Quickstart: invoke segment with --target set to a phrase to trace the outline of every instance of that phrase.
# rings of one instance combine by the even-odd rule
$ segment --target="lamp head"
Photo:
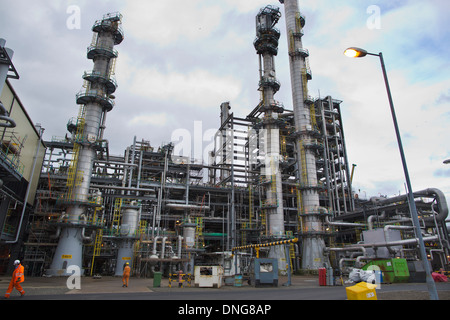
[[[359,57],[363,57],[367,55],[369,53],[365,50],[360,48],[354,47],[350,47],[345,50],[344,53],[347,57],[355,58]]]

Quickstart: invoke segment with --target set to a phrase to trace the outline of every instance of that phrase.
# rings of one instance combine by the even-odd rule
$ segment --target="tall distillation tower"
[[[280,103],[274,99],[274,95],[280,88],[280,84],[276,77],[274,56],[278,54],[278,45],[280,36],[280,32],[275,26],[281,17],[279,8],[272,6],[267,6],[261,10],[256,17],[256,38],[254,45],[260,60],[260,73],[259,90],[261,94],[260,111],[264,112],[264,116],[261,124],[260,139],[260,147],[263,147],[264,163],[261,164],[261,183],[264,185],[266,198],[262,203],[262,209],[266,216],[267,224],[267,236],[272,239],[279,239],[285,237],[281,173],[279,169],[280,155],[280,146],[279,125],[278,118],[280,113],[283,113],[284,109]],[[281,261],[285,256],[284,251],[277,247],[272,247],[271,255],[277,258]]]
[[[325,242],[323,236],[324,232],[323,227],[324,211],[319,208],[319,186],[317,177],[316,160],[315,150],[309,147],[316,138],[312,125],[315,117],[314,100],[308,94],[308,82],[311,78],[311,73],[308,61],[309,51],[303,48],[302,42],[303,30],[305,23],[305,17],[299,12],[298,0],[280,0],[280,4],[284,2],[286,26],[288,38],[288,45],[290,60],[290,68],[294,116],[296,131],[297,168],[300,193],[300,207],[301,229],[298,235],[302,237],[302,268],[315,270],[329,263],[324,255]]]
[[[106,114],[114,108],[114,102],[111,95],[115,92],[117,86],[114,76],[115,63],[118,53],[113,47],[123,42],[124,36],[121,26],[122,16],[119,12],[104,15],[102,20],[96,21],[92,29],[94,33],[92,44],[88,48],[87,55],[88,59],[92,59],[94,63],[93,71],[85,72],[83,77],[85,81],[84,90],[76,95],[76,104],[81,105],[77,122],[77,131],[75,136],[73,158],[69,170],[67,183],[68,189],[62,204],[66,207],[66,214],[60,218],[58,231],[59,241],[48,274],[65,276],[73,273],[66,270],[70,266],[77,266],[82,269],[82,257],[83,241],[94,239],[85,236],[85,230],[95,225],[96,218],[95,214],[101,205],[101,195],[90,192],[90,183],[92,174],[93,162],[97,155],[97,151],[102,148]],[[89,206],[95,210],[88,210]]]

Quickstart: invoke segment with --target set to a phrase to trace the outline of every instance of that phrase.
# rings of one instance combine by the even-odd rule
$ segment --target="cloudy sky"
[[[45,140],[65,136],[67,120],[78,115],[79,106],[75,104],[75,96],[82,88],[84,71],[92,70],[92,61],[86,59],[86,49],[92,38],[91,26],[106,13],[120,11],[123,15],[124,42],[115,48],[119,51],[116,74],[119,87],[116,93],[116,107],[108,115],[105,137],[110,141],[110,153],[119,155],[133,142],[133,138],[149,140],[155,147],[170,141],[181,131],[190,133],[195,150],[203,150],[209,143],[207,132],[219,126],[219,105],[229,100],[236,116],[244,117],[259,103],[258,82],[258,58],[252,43],[255,38],[255,17],[261,7],[271,4],[284,9],[278,1],[262,0],[175,0],[168,1],[145,0],[33,0],[0,1],[0,35],[15,52],[13,60],[21,78],[11,81],[33,121],[45,127]],[[300,9],[306,18],[304,47],[309,49],[313,80],[309,82],[309,94],[319,97],[331,96],[342,101],[344,124],[349,162],[357,165],[354,178],[354,189],[363,196],[385,195],[390,196],[405,192],[404,177],[378,57],[351,59],[342,54],[346,47],[357,46],[374,53],[383,52],[387,68],[412,183],[414,191],[436,186],[450,199],[450,165],[444,165],[443,160],[450,158],[449,128],[450,112],[450,30],[447,25],[450,3],[446,0],[344,0],[299,0]],[[283,86],[275,98],[292,110],[292,102],[284,15],[277,26],[282,32],[279,54],[276,58],[277,77]]]

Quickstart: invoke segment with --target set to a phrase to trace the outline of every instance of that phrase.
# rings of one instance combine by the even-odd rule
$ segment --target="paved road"
[[[19,299],[28,300],[173,300],[190,300],[203,301],[207,300],[220,301],[262,301],[285,300],[346,300],[346,292],[344,287],[322,287],[317,288],[307,288],[279,290],[273,288],[259,289],[248,289],[244,288],[236,290],[191,290],[181,291],[183,290],[122,293],[99,293],[77,294],[37,295],[27,296]]]
[[[341,301],[347,299],[345,287],[339,286],[334,287],[294,288],[278,289],[280,288],[268,288],[260,289],[250,288],[242,288],[230,290],[194,289],[167,289],[158,291],[148,290],[148,292],[83,293],[69,294],[57,294],[31,295],[15,299],[28,300],[124,300],[185,301],[236,301],[240,302],[251,301],[273,301],[318,300]],[[409,299],[419,300],[428,299],[427,287],[423,284],[402,284],[400,285],[382,285],[381,289],[376,291],[380,300],[396,300]],[[437,288],[442,300],[446,300],[450,298],[450,288],[449,284],[437,284]]]
[[[318,277],[293,277],[292,285],[288,287],[281,285],[282,281],[278,287],[255,288],[247,285],[241,287],[225,286],[219,289],[207,288],[181,288],[175,287],[169,288],[167,280],[158,288],[153,288],[153,279],[131,279],[129,288],[122,288],[121,278],[107,277],[97,279],[82,277],[80,290],[68,290],[66,278],[28,278],[24,286],[27,296],[19,298],[17,291],[12,293],[11,300],[109,300],[174,301],[231,301],[235,302],[258,301],[268,302],[272,301],[329,300],[341,301],[347,299],[345,286],[318,286]],[[429,299],[426,283],[405,283],[403,284],[382,284],[380,289],[376,291],[379,300],[397,300],[401,299],[414,300],[420,300]],[[450,283],[436,283],[441,300],[450,300]],[[0,278],[0,291],[6,291],[10,278]]]

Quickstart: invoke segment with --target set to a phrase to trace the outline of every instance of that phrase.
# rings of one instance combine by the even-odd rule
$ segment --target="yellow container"
[[[376,291],[376,289],[377,285],[364,282],[360,282],[354,286],[346,288],[347,298],[349,300],[377,300]]]

